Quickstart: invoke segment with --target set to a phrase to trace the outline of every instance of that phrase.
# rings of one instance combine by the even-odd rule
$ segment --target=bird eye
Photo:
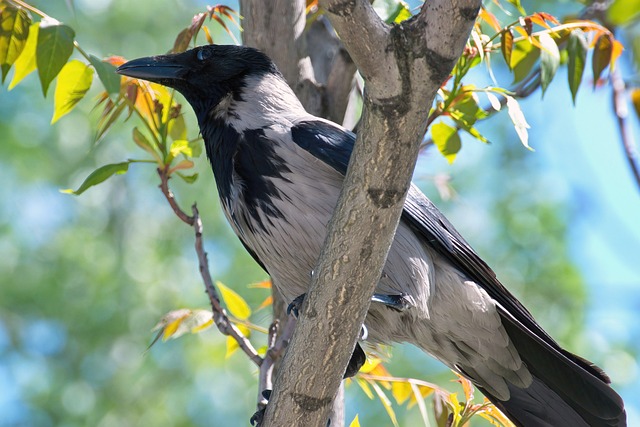
[[[201,61],[203,61],[209,59],[211,55],[211,52],[208,50],[202,49],[197,52],[197,59]]]

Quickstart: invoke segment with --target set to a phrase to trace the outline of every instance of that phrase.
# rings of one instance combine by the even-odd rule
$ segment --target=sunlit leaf
[[[69,113],[86,94],[90,87],[93,80],[93,69],[88,65],[76,60],[72,60],[63,67],[58,76],[54,96],[54,114],[51,123],[53,124],[63,116]]]
[[[361,368],[359,372],[365,374],[371,373],[377,366],[381,364],[381,359],[374,357],[367,357],[367,358],[364,364]]]
[[[631,98],[634,109],[639,120],[640,118],[640,89],[636,88],[632,90],[631,94]]]
[[[560,53],[557,44],[550,35],[546,33],[542,33],[539,37],[539,41],[542,47],[540,53],[541,81],[542,93],[544,94],[548,86],[554,77],[560,62]]]
[[[13,88],[32,72],[36,70],[36,51],[39,28],[39,23],[35,23],[30,26],[28,38],[20,55],[14,63],[14,72],[12,80],[9,86],[9,91]]]
[[[57,21],[50,18],[43,18],[40,24],[40,29],[38,35],[38,41],[36,51],[36,63],[44,95],[46,96],[51,81],[56,77],[71,55],[73,48],[75,33],[73,29]]]
[[[484,7],[481,7],[479,15],[481,19],[489,25],[494,31],[498,32],[502,29],[500,23],[494,14],[489,11]]]
[[[355,417],[353,420],[350,424],[349,427],[360,427],[359,419],[357,413]]]
[[[243,298],[238,294],[230,288],[226,286],[220,282],[216,282],[216,286],[220,291],[221,296],[227,308],[232,315],[239,319],[244,320],[248,319],[251,314],[251,310],[249,306]]]
[[[31,23],[31,19],[26,9],[14,7],[8,4],[1,12],[0,17],[0,64],[2,64],[2,82],[4,82],[6,75],[23,50],[27,41]]]
[[[597,40],[594,47],[592,59],[593,84],[595,88],[602,72],[609,64],[611,60],[613,50],[612,41],[609,35],[603,33]]]
[[[110,94],[117,94],[120,90],[121,76],[115,72],[116,68],[115,66],[98,58],[93,55],[89,55],[89,59],[105,89]]]
[[[256,311],[258,311],[267,307],[271,306],[273,303],[273,299],[272,295],[270,295],[257,307]]]
[[[397,403],[401,406],[411,396],[412,392],[412,385],[408,382],[401,381],[397,381],[392,383],[392,394]]]
[[[470,403],[473,399],[474,393],[474,388],[472,384],[469,380],[457,373],[456,374],[458,378],[458,381],[461,385],[462,386],[466,401]]]
[[[514,45],[514,48],[511,57],[511,65],[514,75],[514,83],[520,81],[530,74],[531,70],[540,56],[540,50],[533,45],[529,40],[523,39]]]
[[[395,427],[399,427],[399,425],[394,411],[391,402],[384,392],[377,383],[373,382],[372,387],[378,396],[390,419]]]
[[[422,384],[412,384],[412,387],[414,395],[412,396],[408,405],[409,409],[413,407],[414,405],[419,404],[421,400],[430,395],[436,390],[434,387],[430,387]]]
[[[267,289],[271,289],[272,287],[272,283],[270,279],[259,282],[250,284],[247,286],[248,288]]]
[[[373,399],[374,395],[367,381],[360,378],[355,378],[356,382],[367,396],[369,399]]]
[[[61,191],[64,193],[79,195],[81,194],[89,188],[103,182],[115,174],[123,174],[127,172],[129,167],[130,162],[124,162],[113,164],[108,164],[97,169],[89,175],[77,190],[67,189]]]
[[[621,42],[617,40],[613,40],[612,51],[610,62],[610,68],[612,71],[615,69],[615,65],[618,59],[622,53],[624,49],[624,47]]]
[[[633,22],[640,12],[640,0],[614,0],[606,9],[607,17],[609,22],[614,25],[623,25]]]
[[[512,67],[512,62],[513,40],[513,34],[510,29],[506,28],[502,33],[501,38],[501,51],[506,63],[511,70]]]
[[[497,96],[490,92],[486,92],[486,95],[488,99],[490,104],[494,110],[499,111],[501,110],[502,105]]]
[[[417,404],[422,418],[425,426],[430,425],[426,406],[422,395],[420,390],[416,384],[410,383],[411,387],[413,394],[412,394],[410,402],[408,406],[410,407],[414,404]]]
[[[449,163],[453,163],[457,154],[461,148],[461,139],[456,129],[444,123],[440,122],[431,126],[431,133],[433,141],[437,148]]]
[[[567,47],[568,55],[568,77],[570,90],[574,104],[582,79],[585,66],[588,47],[588,43],[585,35],[583,31],[578,28],[570,33]]]
[[[505,95],[507,100],[507,106],[510,117],[514,125],[515,130],[523,145],[527,148],[531,150],[528,141],[528,131],[526,130],[530,128],[527,122],[517,100],[511,96]]]
[[[395,23],[397,24],[404,21],[412,16],[410,8],[408,4],[401,0],[396,2],[396,7],[394,10],[386,20],[387,24]]]
[[[152,331],[160,331],[163,341],[177,338],[187,333],[197,333],[209,328],[213,323],[211,311],[205,310],[178,309],[170,312],[163,316],[161,320],[155,325]]]
[[[226,340],[226,353],[225,357],[228,358],[237,350],[239,349],[239,345],[237,341],[232,337],[228,336]],[[244,337],[249,338],[251,334],[250,329],[243,325],[240,324],[236,326],[241,333]]]

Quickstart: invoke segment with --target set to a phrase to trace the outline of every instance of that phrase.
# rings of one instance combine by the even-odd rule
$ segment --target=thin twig
[[[168,186],[169,175],[168,173],[169,167],[168,165],[163,168],[158,168],[157,171],[161,179],[160,188],[174,212],[183,222],[190,226],[195,226],[195,218],[185,213],[178,205],[172,192]]]
[[[173,194],[168,186],[169,175],[168,171],[170,167],[166,166],[157,170],[161,180],[160,188],[176,215],[184,222],[194,228],[195,234],[195,247],[199,263],[199,268],[212,309],[214,322],[221,333],[224,335],[232,337],[238,344],[239,348],[259,367],[263,364],[263,360],[249,341],[235,325],[230,320],[221,304],[219,296],[213,282],[208,265],[207,255],[204,249],[202,235],[203,227],[196,204],[192,205],[192,217],[185,213],[178,205]]]
[[[610,72],[610,80],[613,91],[612,95],[613,99],[613,106],[619,128],[621,140],[627,159],[637,185],[640,189],[640,158],[633,134],[629,130],[627,120],[629,112],[626,96],[626,85],[619,71],[617,69]]]
[[[195,234],[195,246],[198,257],[200,272],[205,285],[206,291],[209,297],[213,312],[213,319],[220,332],[225,335],[230,336],[238,343],[239,347],[254,363],[258,368],[263,363],[263,359],[259,355],[251,343],[229,319],[224,309],[221,305],[219,296],[212,280],[208,265],[207,255],[203,247],[202,230],[202,222],[196,204],[192,206],[193,217],[192,217]]]

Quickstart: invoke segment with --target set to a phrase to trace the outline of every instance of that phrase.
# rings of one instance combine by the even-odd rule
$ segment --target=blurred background
[[[91,95],[98,95],[99,83],[75,111],[51,127],[53,90],[44,100],[35,72],[15,89],[0,88],[0,426],[246,426],[256,404],[256,369],[240,352],[226,358],[226,341],[215,328],[154,346],[145,352],[154,335],[149,331],[166,312],[179,308],[208,308],[193,249],[193,232],[175,217],[157,187],[157,176],[152,166],[133,165],[127,175],[116,177],[78,197],[62,194],[59,189],[76,187],[98,166],[138,156],[130,135],[132,123],[120,124],[98,143],[94,143],[98,114],[92,111]],[[610,88],[591,91],[588,75],[573,107],[563,68],[542,100],[538,93],[522,103],[529,124],[532,153],[521,146],[505,112],[478,127],[492,145],[463,139],[463,148],[452,166],[432,148],[421,156],[414,178],[507,285],[561,344],[602,366],[626,401],[630,425],[640,425],[640,385],[638,359],[640,348],[640,195],[626,162],[612,110]],[[130,58],[167,52],[179,31],[208,3],[194,0],[75,0],[72,10],[64,0],[42,0],[29,2],[74,28],[81,47],[97,56],[120,55]],[[197,165],[201,177],[192,185],[172,181],[173,190],[184,207],[197,200],[205,226],[206,246],[214,278],[233,288],[255,308],[269,295],[267,290],[246,287],[267,277],[247,255],[222,217],[209,165],[203,154]],[[451,372],[411,346],[397,346],[387,366],[393,375],[417,377],[456,390]],[[347,387],[347,421],[358,413],[363,427],[392,425],[379,401],[371,401],[353,384]],[[638,28],[631,26],[618,35],[627,47],[618,65],[625,76],[638,83],[632,42],[639,43]],[[580,2],[536,2],[524,7],[563,16],[581,11]],[[397,408],[400,426],[421,425],[418,409]],[[271,313],[266,309],[253,313],[253,322],[268,326]],[[233,43],[229,36],[211,24],[216,43]],[[453,197],[444,197],[435,187],[445,181],[454,189]],[[506,85],[512,78],[496,64],[497,80]],[[631,117],[633,134],[640,137],[637,118]],[[255,347],[264,346],[265,338],[254,333]],[[477,72],[480,86],[486,73]],[[191,130],[196,125],[188,109]]]

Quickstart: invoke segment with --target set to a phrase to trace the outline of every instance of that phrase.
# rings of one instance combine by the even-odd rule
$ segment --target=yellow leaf
[[[374,398],[374,396],[369,385],[365,380],[360,378],[356,378],[357,383],[370,400]]]
[[[228,335],[226,345],[226,353],[225,357],[228,358],[239,348],[238,342],[232,337]],[[246,337],[250,337],[251,332],[248,328],[243,325],[236,325],[238,329],[242,334],[242,335]]]
[[[357,414],[352,422],[351,422],[349,427],[360,427],[359,419]]]
[[[406,382],[394,382],[392,385],[392,394],[398,404],[401,405],[411,396],[412,392],[412,387],[410,383]]]
[[[198,333],[208,328],[213,324],[212,313],[207,310],[201,310],[179,309],[167,313],[155,326],[152,331],[161,330],[162,337],[163,341],[177,338],[187,333]]]
[[[170,153],[173,157],[177,157],[180,154],[184,154],[189,157],[193,157],[192,149],[189,144],[189,141],[183,139],[179,140],[175,140],[171,145],[170,149]]]
[[[395,413],[392,406],[391,402],[386,395],[380,386],[376,383],[372,383],[372,386],[378,396],[390,419],[395,427],[399,427]]]
[[[227,287],[220,282],[216,282],[216,285],[220,291],[222,297],[229,312],[238,319],[245,320],[249,318],[251,314],[251,310],[249,306],[246,302],[241,296],[231,289]]]
[[[14,63],[14,74],[11,82],[8,88],[10,90],[14,87],[28,75],[32,72],[36,70],[36,51],[39,27],[39,23],[35,23],[30,26],[29,33],[26,43],[21,53]]]
[[[381,360],[377,358],[373,357],[368,357],[364,364],[361,368],[359,372],[365,374],[371,373],[381,362]]]
[[[58,75],[54,99],[54,114],[51,122],[52,124],[71,111],[86,94],[90,87],[93,79],[94,69],[88,65],[76,60],[70,60],[62,69]]]

